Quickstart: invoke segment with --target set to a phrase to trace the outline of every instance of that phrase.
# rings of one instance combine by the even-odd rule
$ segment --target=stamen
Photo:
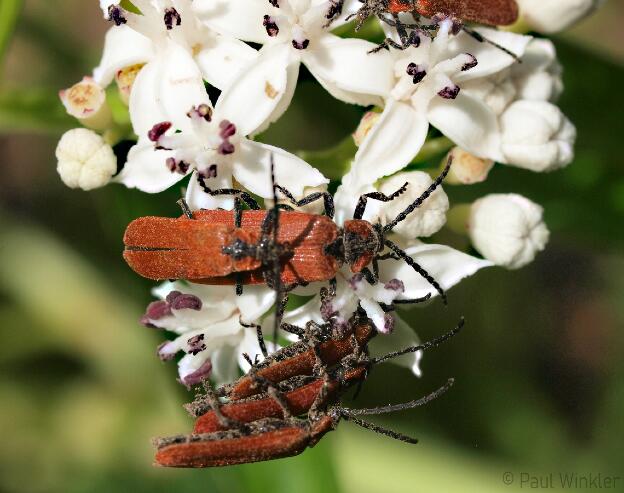
[[[389,334],[393,332],[395,325],[395,320],[392,314],[393,313],[385,313],[384,316],[384,334]]]
[[[307,46],[308,48],[310,42],[309,39],[304,39],[304,40],[300,42],[296,40],[292,39],[292,44],[295,49],[302,50],[307,49]]]
[[[116,26],[120,26],[127,23],[127,20],[124,14],[126,12],[118,5],[110,5],[108,9],[108,18],[115,23]]]
[[[164,22],[167,30],[172,30],[174,26],[180,26],[182,21],[181,16],[175,8],[171,7],[165,9],[164,14]]]
[[[190,167],[190,164],[183,160],[177,160],[172,157],[168,157],[165,162],[168,169],[173,173],[178,173],[184,175],[186,175]]]
[[[218,176],[218,165],[216,164],[212,164],[206,168],[206,170],[200,173],[203,179],[213,178],[217,178]]]
[[[166,122],[161,122],[154,125],[148,132],[148,137],[150,141],[157,143],[160,139],[172,126],[172,122],[164,121]]]
[[[194,295],[190,294],[181,294],[173,300],[170,304],[172,309],[177,310],[189,309],[197,311],[201,310],[203,305],[201,299]]]
[[[190,109],[187,115],[190,118],[202,118],[209,123],[212,119],[213,110],[210,105],[206,104],[201,104]]]
[[[386,283],[384,286],[385,289],[391,290],[403,293],[405,291],[405,287],[404,282],[400,280],[395,278]]]
[[[219,126],[220,130],[220,134],[219,134],[223,139],[227,139],[232,136],[235,135],[237,130],[235,124],[234,124],[228,120],[223,120],[220,124]]]
[[[196,355],[205,350],[207,346],[203,342],[205,337],[204,334],[199,334],[199,335],[189,338],[187,342],[189,346],[188,354]]]
[[[460,87],[454,84],[452,86],[448,86],[444,88],[438,92],[438,95],[445,99],[452,99],[452,100],[456,99],[460,91]]]
[[[476,57],[470,53],[466,53],[467,56],[470,57],[470,61],[467,62],[462,66],[461,71],[466,71],[475,67],[478,65],[478,61]]]
[[[417,84],[421,82],[427,74],[427,72],[424,65],[418,65],[412,62],[407,66],[406,73],[414,78],[412,83]]]
[[[279,33],[279,28],[276,22],[268,15],[264,15],[263,21],[263,25],[266,29],[268,36],[272,37],[276,37]]]
[[[148,327],[153,328],[158,328],[151,321],[159,320],[167,316],[172,315],[171,309],[169,305],[166,301],[156,301],[149,304],[144,315],[140,320],[140,323]]]
[[[269,3],[274,7],[279,8],[279,0],[269,0]]]
[[[212,370],[212,364],[210,360],[207,360],[201,367],[194,372],[186,376],[181,383],[188,387],[190,387],[199,383],[209,376]]]

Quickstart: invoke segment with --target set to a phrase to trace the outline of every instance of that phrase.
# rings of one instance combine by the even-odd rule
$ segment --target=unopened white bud
[[[356,130],[352,136],[357,147],[359,147],[362,143],[368,134],[381,117],[380,113],[370,111],[364,114]]]
[[[68,113],[80,121],[85,126],[97,130],[104,130],[111,126],[112,122],[112,114],[106,100],[106,94],[104,89],[90,77],[84,77],[83,80],[69,88],[59,92],[59,96]]]
[[[393,231],[408,239],[431,236],[442,228],[446,221],[446,214],[449,208],[449,200],[443,189],[439,186],[424,203],[408,215],[406,219],[393,228]],[[396,174],[383,181],[379,189],[383,194],[390,195],[398,190],[407,182],[408,186],[404,193],[395,199],[381,205],[381,217],[387,222],[391,221],[423,193],[426,189],[432,185],[433,181],[430,175],[421,171],[415,171]]]
[[[116,157],[111,146],[106,143],[103,138],[93,131],[83,128],[67,131],[61,138],[56,149],[56,156],[58,161],[57,170],[62,180],[68,187],[89,190],[101,187],[109,183],[112,177],[117,172],[117,162]]]
[[[574,159],[574,145],[576,138],[576,130],[574,126],[556,105],[543,101],[528,101],[522,100],[514,103],[501,115],[502,145],[502,150],[506,163],[512,165],[538,172],[549,171],[568,165]]]
[[[516,98],[526,100],[556,101],[563,91],[562,70],[561,66],[557,59],[555,46],[550,40],[535,38],[528,45],[522,58],[522,63],[517,63],[513,65],[511,70],[513,83],[516,89]]]
[[[459,147],[455,147],[449,153],[442,162],[442,166],[446,166],[449,157],[452,156],[453,163],[449,172],[444,182],[452,185],[468,185],[478,183],[485,181],[490,171],[494,165],[494,161],[490,159],[480,158],[471,154]]]
[[[530,25],[533,29],[542,33],[552,33],[564,30],[593,12],[597,8],[605,1],[603,0],[518,0],[518,2],[523,20]]]
[[[115,79],[122,101],[127,105],[129,101],[131,91],[137,76],[140,71],[144,66],[144,64],[136,64],[124,68],[116,72]]]
[[[523,196],[515,194],[492,194],[477,200],[471,207],[468,222],[468,231],[474,247],[487,259],[498,265],[511,269],[516,269],[524,266],[533,261],[537,253],[545,248],[549,238],[549,231],[543,221],[543,208]]]

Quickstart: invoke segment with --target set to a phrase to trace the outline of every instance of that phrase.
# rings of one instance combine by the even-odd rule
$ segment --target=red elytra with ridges
[[[465,21],[492,26],[513,24],[517,20],[519,11],[516,0],[392,0],[388,1],[388,12],[393,13],[409,12],[413,11],[425,17],[432,17],[437,14],[449,15]]]

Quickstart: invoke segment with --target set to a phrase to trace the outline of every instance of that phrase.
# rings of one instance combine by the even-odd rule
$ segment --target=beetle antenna
[[[273,339],[274,347],[277,349],[278,330],[282,321],[284,309],[282,308],[284,300],[283,286],[281,280],[281,265],[279,252],[275,249],[273,263],[273,278],[274,288],[276,292],[276,311],[273,330]],[[270,153],[270,160],[271,180],[273,196],[273,208],[272,212],[273,220],[273,242],[274,248],[277,248],[278,243],[279,225],[279,218],[280,210],[277,195],[278,188],[276,183],[275,174],[275,165],[274,154]]]
[[[379,364],[403,355],[420,351],[423,351],[437,347],[461,332],[465,325],[465,320],[462,316],[456,327],[447,333],[428,342],[418,345],[408,347],[398,351],[392,352],[380,357],[370,359],[370,365]]]
[[[384,244],[388,247],[411,267],[434,287],[441,297],[446,306],[448,303],[448,299],[444,290],[438,282],[433,277],[411,257],[393,242],[385,238]]]
[[[435,180],[419,197],[396,217],[393,221],[386,225],[383,229],[384,232],[390,232],[396,225],[405,220],[407,216],[417,208],[421,206],[424,201],[437,189],[446,177],[450,170],[453,161],[453,157],[449,156],[447,163],[443,171]]]
[[[344,413],[343,418],[347,421],[349,421],[361,427],[375,432],[376,433],[410,444],[418,444],[418,439],[414,438],[392,430],[355,418],[349,416]]]
[[[474,39],[479,42],[486,43],[491,45],[507,54],[513,58],[517,63],[523,63],[519,56],[510,50],[499,44],[481,35],[478,31],[465,27],[461,29]]]
[[[341,408],[340,411],[342,415],[351,417],[365,415],[378,415],[412,409],[423,406],[445,394],[454,384],[454,378],[449,378],[446,384],[422,398],[403,403],[398,404],[365,409],[355,409]]]

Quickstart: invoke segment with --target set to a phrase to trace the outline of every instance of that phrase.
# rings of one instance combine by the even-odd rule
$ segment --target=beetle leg
[[[243,281],[242,274],[240,273],[235,273],[235,291],[237,296],[241,296],[243,293]]]
[[[323,383],[314,401],[309,409],[308,414],[308,418],[314,421],[318,419],[324,412],[324,408],[329,394],[330,386],[330,381],[328,373],[325,372],[323,379]]]
[[[227,417],[222,414],[220,409],[221,405],[209,381],[204,379],[203,386],[204,390],[206,399],[208,404],[215,414],[221,426],[228,428],[240,428],[244,425],[240,422]]]
[[[182,198],[177,201],[177,203],[181,208],[184,215],[189,219],[194,219],[193,213],[192,212],[185,199]]]
[[[271,398],[278,404],[282,411],[284,419],[292,419],[292,412],[286,398],[282,392],[268,380],[258,375],[254,372],[250,372],[250,376],[255,383],[263,387]]]
[[[298,200],[286,189],[280,185],[276,185],[276,187],[295,207],[301,207],[314,202],[322,198],[324,201],[324,206],[325,212],[328,217],[333,218],[335,209],[332,195],[328,192],[316,192],[304,197],[300,200]]]
[[[242,203],[241,198],[237,196],[235,199],[234,203],[235,215],[235,227],[240,228],[241,228],[242,224]]]
[[[240,325],[246,328],[256,328],[257,339],[264,358],[268,357],[268,353],[266,345],[262,331],[262,327],[260,325],[253,323],[247,323],[243,322],[242,318],[239,317],[239,321]],[[251,367],[254,364],[249,361]]]
[[[378,274],[376,274],[372,273],[368,267],[363,268],[360,272],[364,277],[369,284],[373,285],[377,284]]]
[[[405,192],[408,186],[407,181],[402,187],[393,193],[389,195],[384,194],[380,192],[373,192],[364,194],[359,198],[354,214],[354,219],[362,219],[364,215],[367,204],[368,199],[376,200],[382,202],[389,202],[395,199]]]
[[[231,189],[227,188],[219,189],[211,189],[206,183],[204,177],[198,174],[197,179],[200,186],[204,192],[212,196],[224,195],[239,196],[242,200],[250,209],[255,210],[260,210],[260,207],[253,197],[246,192],[238,189]]]
[[[387,246],[411,267],[433,286],[442,298],[445,305],[448,304],[446,293],[437,281],[423,268],[412,258],[408,255],[400,248],[390,240],[385,240],[384,244]]]

